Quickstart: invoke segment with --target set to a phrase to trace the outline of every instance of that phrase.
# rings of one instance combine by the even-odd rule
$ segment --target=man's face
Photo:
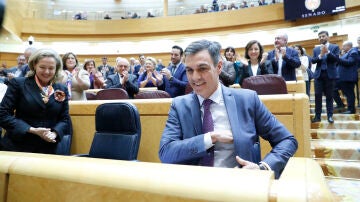
[[[123,60],[119,60],[117,63],[116,67],[115,68],[116,72],[117,72],[121,75],[123,72],[128,70],[128,68],[129,64],[125,61]]]
[[[107,58],[103,57],[105,58],[102,58],[102,62],[104,65],[107,64]]]
[[[320,44],[326,44],[328,42],[329,38],[327,35],[328,34],[323,33],[321,34],[319,34],[318,37]]]
[[[18,61],[18,66],[22,66],[26,64],[26,60],[25,56],[21,55],[23,56],[19,56]]]
[[[275,48],[285,47],[287,43],[287,38],[286,40],[285,36],[281,35],[279,35],[275,37],[275,43],[274,41]]]
[[[208,51],[209,50],[203,50],[193,55],[189,55],[185,57],[186,72],[188,80],[195,93],[201,96],[206,99],[210,97],[216,90],[218,86],[219,80],[219,75],[221,72],[222,63],[221,59],[215,67],[214,63]]]
[[[139,57],[139,61],[141,65],[142,63],[142,66],[145,62],[145,56],[143,55]]]
[[[351,48],[351,46],[347,44],[343,44],[342,48],[346,54]]]
[[[171,60],[172,64],[178,64],[181,60],[180,50],[178,49],[172,49],[171,54]]]

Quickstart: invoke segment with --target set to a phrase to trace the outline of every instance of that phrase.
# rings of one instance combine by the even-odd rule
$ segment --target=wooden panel
[[[9,171],[8,201],[150,201],[219,201],[242,201],[246,200],[257,201],[268,201],[268,194],[274,173],[254,170],[243,170],[224,168],[216,168],[137,162],[131,162],[114,160],[62,156],[53,158],[54,155],[42,155],[38,157],[34,154],[30,156],[24,156],[13,163]]]
[[[0,202],[6,202],[7,194],[8,178],[8,174],[6,173],[0,172]]]

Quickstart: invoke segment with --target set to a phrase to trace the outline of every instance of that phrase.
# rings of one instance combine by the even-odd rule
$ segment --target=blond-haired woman
[[[155,68],[157,64],[155,59],[151,57],[147,57],[145,61],[145,72],[139,76],[138,80],[138,84],[140,88],[149,87],[156,87],[162,83],[158,83],[161,82],[163,78],[163,75],[156,71]]]
[[[63,136],[69,129],[69,115],[68,96],[67,88],[63,85],[55,82],[60,73],[62,68],[62,64],[60,56],[54,51],[49,49],[38,49],[30,58],[28,63],[30,70],[27,77],[18,77],[13,79],[9,82],[8,89],[0,106],[0,126],[6,130],[6,135],[0,140],[0,150],[24,152],[43,153],[55,153],[57,143],[61,140]]]

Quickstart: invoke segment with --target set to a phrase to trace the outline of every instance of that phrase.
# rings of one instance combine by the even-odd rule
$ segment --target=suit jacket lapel
[[[42,97],[40,93],[40,90],[36,83],[34,79],[27,79],[25,83],[25,89],[28,93],[27,94],[31,96],[36,102],[37,103],[43,108],[45,108],[45,104],[42,99]]]
[[[241,142],[239,139],[240,139],[240,134],[238,134],[238,130],[235,130],[236,126],[237,128],[239,124],[238,111],[236,103],[235,98],[232,94],[230,90],[223,86],[222,87],[223,97],[226,108],[227,113],[231,128],[232,133],[233,135],[235,148],[237,148],[239,147],[236,147],[236,143]]]
[[[194,126],[197,135],[198,134],[202,134],[202,125],[201,116],[200,112],[201,112],[199,104],[199,101],[196,94],[194,93],[193,92],[190,106],[191,114]]]

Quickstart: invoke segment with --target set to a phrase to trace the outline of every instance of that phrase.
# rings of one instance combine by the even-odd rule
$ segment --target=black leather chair
[[[148,99],[165,98],[171,98],[171,96],[165,91],[159,90],[156,90],[152,91],[142,91],[135,95],[135,99]]]
[[[56,151],[55,153],[59,155],[70,155],[71,146],[72,140],[72,136],[73,132],[72,127],[72,122],[70,118],[69,119],[69,127],[67,132],[66,130],[66,132],[60,141],[57,145]]]
[[[86,156],[96,158],[100,158],[124,160],[136,160],[137,158],[140,143],[141,133],[141,127],[139,115],[137,108],[132,104],[123,102],[125,103],[105,103],[98,106],[96,110],[95,120],[96,124],[96,130],[92,144],[88,155],[79,155],[82,156]]]
[[[252,76],[244,79],[244,80],[241,87],[245,89],[250,89],[256,91],[259,95],[280,94],[286,94],[288,93],[286,84],[285,80],[281,76],[273,74],[269,74],[267,75],[262,75]]]

